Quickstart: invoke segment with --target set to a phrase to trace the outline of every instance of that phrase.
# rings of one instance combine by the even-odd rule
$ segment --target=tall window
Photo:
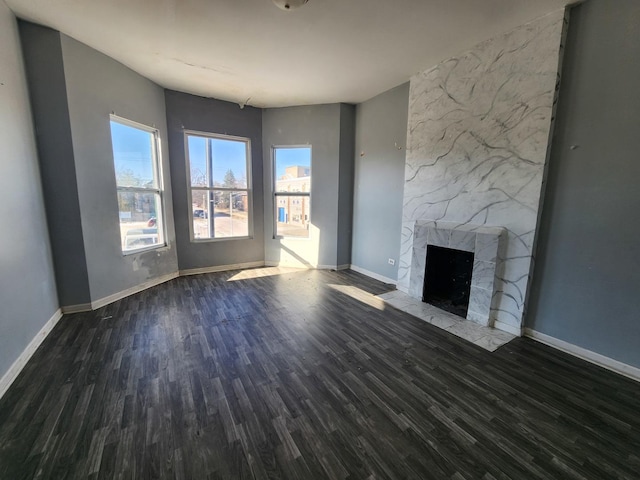
[[[164,233],[163,192],[160,168],[157,130],[118,117],[112,116],[110,122],[117,191],[122,252],[126,253],[165,245]]]
[[[275,216],[275,237],[293,237],[304,238],[309,237],[311,188],[311,147],[273,147],[274,198]]]
[[[245,138],[195,133],[186,133],[187,157],[191,203],[192,229],[192,239],[197,240],[206,240],[250,237],[251,200],[250,161],[250,140]]]

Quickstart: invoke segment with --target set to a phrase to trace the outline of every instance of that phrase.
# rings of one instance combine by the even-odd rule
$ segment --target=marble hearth
[[[399,290],[395,290],[377,296],[390,306],[407,313],[447,332],[474,344],[484,349],[493,352],[516,337],[506,332],[480,325],[474,322],[467,320],[423,302]]]

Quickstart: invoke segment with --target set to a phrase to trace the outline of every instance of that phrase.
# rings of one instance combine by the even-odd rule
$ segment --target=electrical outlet
[[[389,258],[388,261],[389,264],[393,266],[394,264],[395,266],[395,260],[391,258]]]

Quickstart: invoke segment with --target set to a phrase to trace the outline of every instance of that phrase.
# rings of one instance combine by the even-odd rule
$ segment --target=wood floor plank
[[[390,290],[390,286],[348,270],[340,272],[265,268],[243,271],[181,277],[91,312],[65,316],[43,343],[0,402],[0,479],[250,479],[445,479],[466,480],[581,479],[640,479],[640,384],[527,339],[517,339],[491,353],[384,304],[372,296]]]

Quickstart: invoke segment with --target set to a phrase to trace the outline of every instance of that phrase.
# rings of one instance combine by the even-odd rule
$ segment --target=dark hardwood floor
[[[492,354],[393,308],[385,307],[362,291],[378,294],[389,287],[353,272],[300,271],[237,280],[238,272],[182,277],[90,313],[64,316],[0,402],[0,479],[203,479],[226,478],[353,479],[394,478],[439,479],[640,479],[640,384],[526,339],[517,339]],[[250,273],[274,273],[276,269],[259,269]]]

